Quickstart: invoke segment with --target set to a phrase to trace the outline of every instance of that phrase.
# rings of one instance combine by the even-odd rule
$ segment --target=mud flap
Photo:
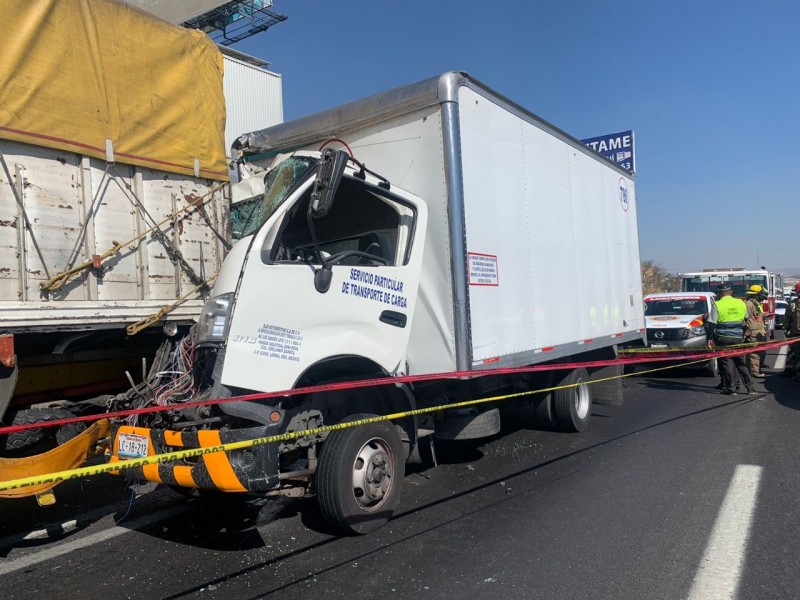
[[[0,420],[2,420],[13,396],[18,381],[19,375],[18,367],[16,363],[12,367],[8,367],[0,363]]]

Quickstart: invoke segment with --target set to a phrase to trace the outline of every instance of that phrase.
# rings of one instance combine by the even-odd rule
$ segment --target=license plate
[[[649,345],[652,348],[666,348],[668,347],[667,344],[660,344],[654,343]]]
[[[149,439],[145,436],[135,434],[121,433],[118,437],[118,455],[135,458],[148,456],[149,447]]]

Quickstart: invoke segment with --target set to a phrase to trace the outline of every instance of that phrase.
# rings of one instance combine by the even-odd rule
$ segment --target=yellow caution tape
[[[100,465],[84,467],[48,474],[0,482],[0,491],[11,490],[31,486],[46,484],[56,484],[64,481],[113,472],[124,471],[152,464],[162,464],[219,452],[239,450],[267,444],[281,442],[354,427],[459,408],[463,408],[536,394],[577,387],[582,383],[593,384],[632,376],[630,373],[584,382],[551,387],[504,395],[458,402],[356,420],[305,430],[207,447],[189,449]],[[635,374],[640,375],[705,362],[709,359],[703,359],[640,371]]]

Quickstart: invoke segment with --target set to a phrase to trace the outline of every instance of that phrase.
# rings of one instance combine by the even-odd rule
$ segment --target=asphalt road
[[[60,504],[45,511],[30,501],[0,502],[0,594],[4,598],[306,598],[319,597],[620,599],[735,598],[743,599],[792,598],[800,596],[800,507],[800,455],[797,441],[800,430],[800,384],[771,373],[755,396],[725,396],[714,390],[715,380],[679,371],[627,377],[624,407],[594,406],[591,428],[580,435],[531,429],[519,418],[499,436],[480,443],[438,448],[439,467],[410,469],[404,483],[403,500],[394,520],[367,537],[337,537],[322,523],[313,500],[270,501],[237,497],[186,499],[164,487],[134,498],[122,479],[107,476],[64,484],[57,489]]]

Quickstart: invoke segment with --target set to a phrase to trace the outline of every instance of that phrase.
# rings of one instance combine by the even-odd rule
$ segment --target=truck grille
[[[678,329],[647,329],[647,337],[648,341],[653,342],[682,339],[684,336],[685,328]],[[656,337],[656,333],[661,334],[663,333],[663,337]]]

